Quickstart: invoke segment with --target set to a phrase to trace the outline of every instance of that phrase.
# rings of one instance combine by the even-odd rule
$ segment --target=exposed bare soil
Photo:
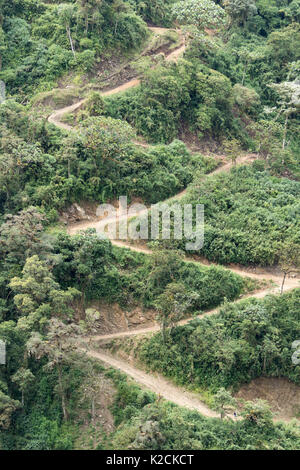
[[[97,302],[92,302],[89,308],[95,308],[101,313],[101,317],[99,321],[99,330],[101,334],[113,335],[122,332],[126,334],[131,331],[136,331],[137,327],[151,328],[155,323],[156,311],[148,309],[143,309],[139,306],[133,306],[132,308],[124,309],[118,303],[111,304],[107,304],[101,301]]]
[[[276,418],[282,420],[289,420],[296,417],[300,420],[300,387],[284,378],[273,378],[261,377],[252,381],[248,384],[244,384],[235,395],[236,398],[248,401],[252,401],[258,398],[265,400],[270,404],[271,409],[275,415]]]
[[[53,112],[48,118],[48,121],[52,123],[58,127],[62,129],[71,131],[73,127],[61,121],[65,114],[72,113],[80,108],[86,101],[86,99],[83,99],[70,106],[65,107]],[[134,87],[138,86],[140,83],[140,79],[136,78],[126,79],[125,83],[123,75],[120,80],[121,80],[121,84],[116,85],[112,88],[110,83],[108,89],[101,94],[104,96],[110,96],[121,92]],[[181,38],[181,42],[179,46],[175,48],[166,55],[165,60],[169,62],[176,61],[184,52],[186,48],[185,41],[182,35]],[[157,28],[160,30],[155,32],[159,34],[159,31],[164,32],[165,34],[168,30],[164,28]],[[130,74],[125,76],[127,77],[131,76]]]
[[[178,405],[192,410],[196,410],[203,415],[210,417],[217,417],[218,415],[204,404],[196,393],[188,392],[183,388],[173,384],[159,374],[153,373],[149,374],[142,370],[130,365],[127,361],[112,356],[104,352],[88,351],[87,355],[92,358],[98,359],[106,365],[120,370],[132,378],[142,387],[152,391],[161,397]]]

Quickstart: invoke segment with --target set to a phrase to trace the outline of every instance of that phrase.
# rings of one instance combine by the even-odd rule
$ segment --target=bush
[[[81,70],[85,72],[89,72],[92,68],[94,66],[95,60],[95,51],[86,49],[85,51],[76,54],[75,65]]]
[[[125,119],[134,126],[138,133],[155,142],[169,142],[176,137],[181,123],[187,122],[193,130],[218,137],[229,132],[236,134],[232,113],[233,97],[230,80],[220,73],[196,62],[192,63],[181,59],[177,64],[165,64],[148,73],[142,82],[140,89],[131,90],[123,94],[107,99],[107,114],[115,118]]]
[[[300,385],[300,368],[292,363],[292,344],[295,339],[300,337],[299,316],[297,308],[300,298],[300,288],[296,290],[281,297],[277,296],[270,296],[264,300],[251,299],[235,304],[229,304],[222,307],[219,314],[212,317],[194,320],[185,326],[176,328],[170,333],[166,344],[162,343],[160,333],[141,342],[136,349],[137,358],[153,370],[159,371],[185,385],[192,384],[196,387],[205,387],[215,392],[221,387],[232,387],[236,389],[240,384],[249,382],[253,379],[261,376],[286,377]]]
[[[204,244],[201,253],[209,259],[223,264],[238,263],[245,265],[258,264],[263,266],[277,264],[279,253],[279,243],[298,240],[299,224],[296,215],[299,211],[298,198],[299,200],[300,183],[286,179],[273,177],[267,171],[263,171],[265,164],[257,162],[252,166],[233,168],[230,173],[210,177],[205,180],[195,181],[183,203],[204,204],[205,210],[205,231]],[[184,248],[185,241],[176,247]]]

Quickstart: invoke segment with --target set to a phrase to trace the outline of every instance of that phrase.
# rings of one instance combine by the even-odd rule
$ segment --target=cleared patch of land
[[[236,398],[248,401],[252,401],[258,398],[268,401],[273,412],[277,419],[285,420],[289,420],[293,418],[300,418],[300,387],[284,378],[273,378],[261,377],[252,381],[248,384],[244,384],[236,394]]]

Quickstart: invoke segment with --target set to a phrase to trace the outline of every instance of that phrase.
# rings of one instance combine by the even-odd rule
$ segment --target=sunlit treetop
[[[225,23],[226,17],[226,13],[223,8],[217,5],[211,0],[184,0],[186,1],[181,1],[175,4],[173,8],[173,14],[176,19],[180,24],[185,25],[193,25],[202,30],[205,28],[216,28],[220,26]]]

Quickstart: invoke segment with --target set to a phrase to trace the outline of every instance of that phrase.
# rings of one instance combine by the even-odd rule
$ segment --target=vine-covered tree
[[[58,319],[53,318],[48,321],[47,333],[44,337],[40,334],[34,331],[27,343],[27,351],[29,355],[40,359],[45,356],[47,357],[48,361],[45,367],[45,370],[49,370],[53,369],[57,371],[58,381],[56,390],[61,400],[61,403],[64,419],[67,420],[69,415],[67,405],[67,401],[65,389],[64,374],[64,368],[74,362],[74,355],[79,349],[78,341],[77,337],[81,331],[79,327],[73,323],[67,325]]]
[[[62,23],[66,30],[67,35],[69,40],[72,52],[74,57],[76,56],[74,42],[72,38],[71,31],[72,22],[74,21],[75,15],[75,7],[73,4],[61,3],[58,8],[58,13],[60,22]]]
[[[18,409],[21,405],[19,401],[15,400],[6,394],[1,390],[0,391],[0,429],[7,429],[10,427],[12,414]]]
[[[255,0],[224,0],[224,4],[225,8],[231,19],[232,23],[236,23],[236,24],[244,26],[248,19],[249,19],[257,14],[257,8],[255,4]]]

